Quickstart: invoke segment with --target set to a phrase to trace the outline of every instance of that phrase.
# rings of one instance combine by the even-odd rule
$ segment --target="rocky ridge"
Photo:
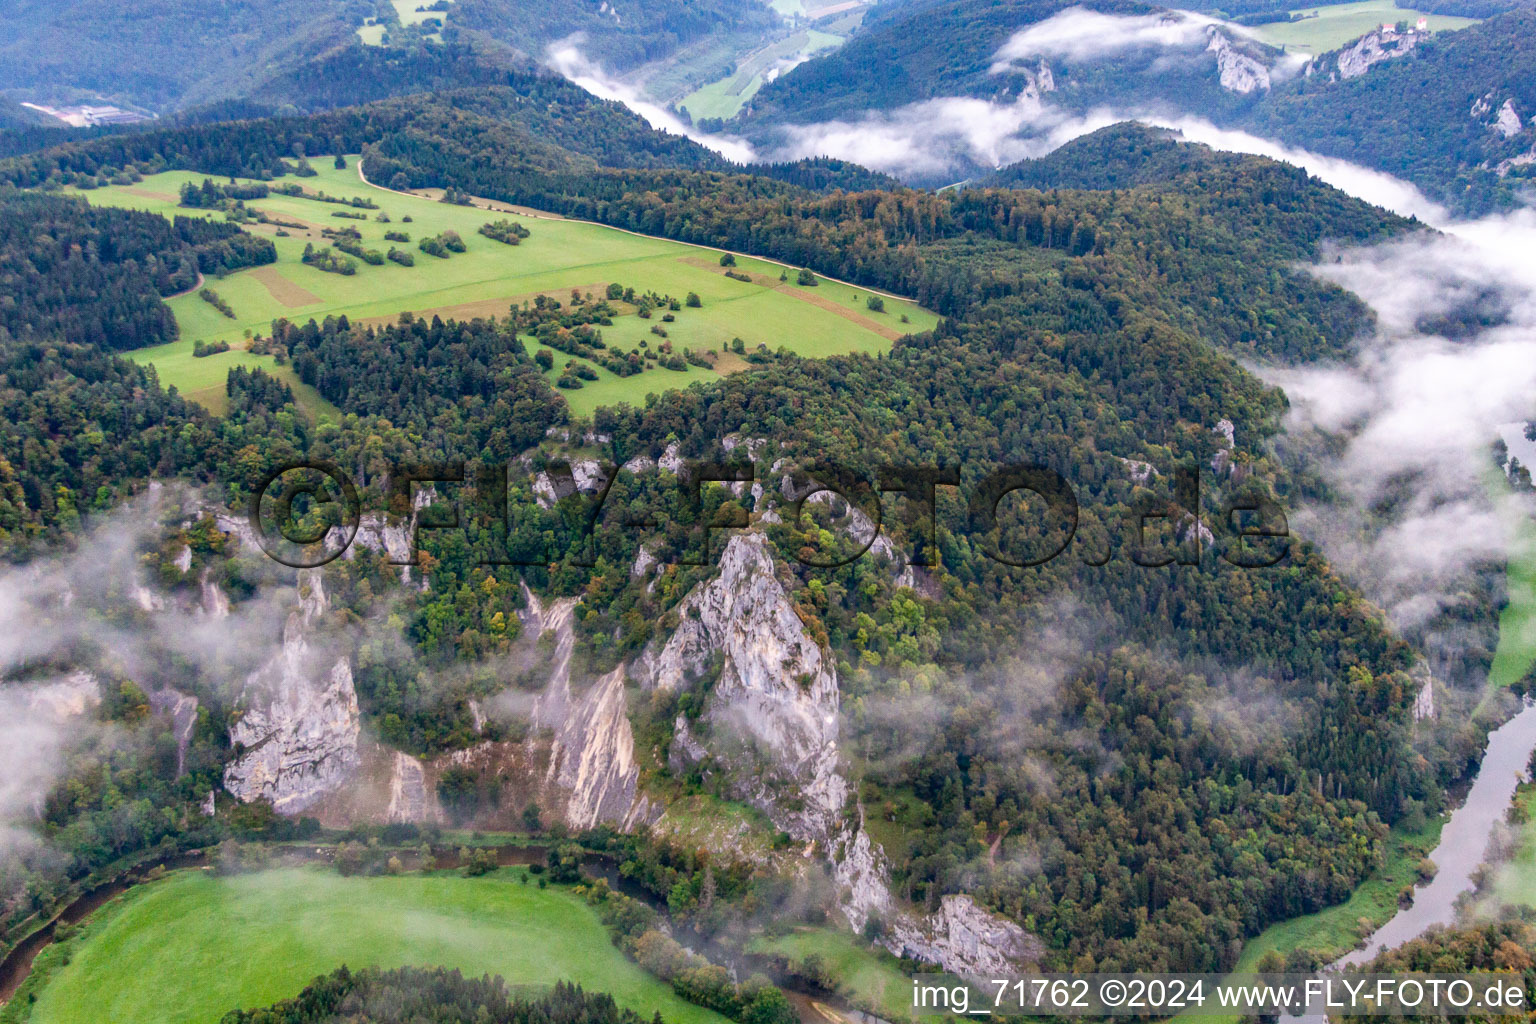
[[[312,633],[327,604],[319,571],[307,570],[300,572],[300,609],[291,613],[285,623],[281,649],[245,681],[242,699],[245,705],[230,731],[231,743],[243,752],[226,768],[224,787],[243,802],[267,798],[278,812],[291,814],[304,810],[347,782],[358,767],[359,711],[350,663],[346,657],[330,659],[311,647]]]

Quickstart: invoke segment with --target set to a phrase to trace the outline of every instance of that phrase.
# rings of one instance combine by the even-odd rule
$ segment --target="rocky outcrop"
[[[567,825],[582,830],[606,822],[628,827],[648,813],[648,802],[636,799],[639,777],[624,687],[624,670],[622,666],[600,678],[587,694],[573,701],[568,691],[563,695],[564,717],[554,735],[547,776],[569,793],[565,813]]]
[[[1269,68],[1256,57],[1240,48],[1226,33],[1213,26],[1209,31],[1207,51],[1215,53],[1221,86],[1227,91],[1245,95],[1258,91],[1268,91],[1271,86],[1271,76]]]
[[[246,802],[265,798],[281,813],[298,813],[347,782],[358,766],[359,709],[350,664],[345,657],[328,658],[311,648],[310,634],[327,605],[319,572],[300,572],[300,610],[288,615],[280,651],[246,680],[238,719],[230,729],[231,741],[241,752],[225,771],[224,786],[236,798]]]
[[[1352,45],[1339,51],[1335,62],[1338,78],[1351,79],[1365,74],[1372,66],[1410,53],[1416,47],[1419,36],[1415,33],[1401,34],[1376,30],[1363,36]]]
[[[177,744],[177,766],[176,777],[180,778],[185,772],[186,755],[192,733],[196,725],[199,702],[196,697],[182,693],[172,688],[163,688],[149,692],[151,707],[155,712],[164,716],[171,722],[173,734]]]
[[[199,577],[200,597],[198,613],[216,620],[226,619],[230,613],[230,603],[227,596],[218,585],[210,579],[210,569],[205,567]]]
[[[637,798],[639,771],[627,709],[622,666],[602,677],[585,693],[577,696],[572,693],[570,667],[574,644],[572,617],[576,601],[560,599],[546,606],[530,591],[524,591],[529,606],[524,618],[530,636],[552,631],[556,640],[550,656],[548,681],[532,712],[533,725],[552,732],[545,780],[566,793],[565,820],[573,828],[589,828],[601,822],[628,827],[649,814],[648,802]]]
[[[26,706],[29,711],[41,713],[58,723],[81,717],[100,704],[100,687],[96,676],[84,671],[75,671],[64,678],[48,683],[26,687],[23,691],[25,695]]]
[[[894,907],[887,881],[888,866],[860,823],[858,828],[846,827],[833,845],[831,860],[834,880],[839,889],[839,904],[850,926],[856,931],[861,931],[871,916],[889,917]]]
[[[1512,99],[1506,99],[1500,108],[1494,120],[1493,127],[1503,137],[1508,139],[1520,134],[1523,129],[1523,124],[1514,106]]]
[[[969,895],[957,894],[943,897],[938,911],[919,920],[899,919],[891,925],[892,936],[887,944],[901,955],[939,965],[948,973],[978,976],[1010,974],[1035,963],[1044,952],[1042,943],[1016,924],[984,910]]]
[[[710,749],[716,760],[729,767],[737,796],[757,806],[795,838],[828,840],[836,833],[848,787],[836,768],[839,694],[835,672],[805,628],[776,577],[765,537],[757,533],[734,535],[720,558],[718,577],[696,588],[679,606],[680,625],[649,665],[648,685],[676,690],[701,673],[716,652],[723,658],[720,675],[710,692],[703,719],[711,731]],[[679,742],[693,742],[685,733]]]
[[[425,783],[425,772],[422,763],[413,757],[397,751],[393,753],[388,806],[386,810],[386,819],[391,822],[420,822],[436,818]]]

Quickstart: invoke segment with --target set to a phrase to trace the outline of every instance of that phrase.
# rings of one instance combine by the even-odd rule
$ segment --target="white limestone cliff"
[[[1258,91],[1268,91],[1271,86],[1271,76],[1269,68],[1259,60],[1239,47],[1226,33],[1212,26],[1209,32],[1207,51],[1216,55],[1220,84],[1227,91],[1245,95]]]
[[[419,822],[436,819],[436,814],[426,787],[424,767],[418,759],[397,751],[392,756],[389,799],[385,817],[391,822]]]
[[[942,897],[938,910],[918,920],[899,918],[892,924],[887,946],[900,955],[939,965],[947,972],[956,974],[1006,976],[1036,962],[1043,952],[1043,944],[1018,925],[985,910],[968,895],[955,894]]]
[[[718,577],[697,587],[679,606],[680,625],[649,665],[649,686],[675,690],[702,671],[715,651],[723,656],[721,676],[712,688],[703,717],[715,740],[711,745],[715,757],[731,764],[738,795],[767,812],[777,825],[799,839],[829,839],[836,831],[849,790],[837,767],[839,692],[835,672],[805,628],[776,577],[765,537],[755,533],[733,535],[720,557]]]
[[[244,802],[267,798],[279,813],[296,814],[346,783],[358,767],[359,709],[349,661],[344,657],[332,659],[311,648],[310,633],[327,606],[319,572],[300,572],[300,610],[288,615],[279,652],[246,680],[239,717],[230,729],[230,738],[243,752],[225,769],[224,788]]]
[[[1344,80],[1362,76],[1374,65],[1408,54],[1417,46],[1418,34],[1388,34],[1378,29],[1366,34],[1350,46],[1339,51],[1336,59],[1337,75]]]
[[[168,687],[149,692],[151,708],[157,713],[166,716],[172,724],[172,729],[177,745],[177,766],[176,777],[180,778],[185,772],[186,755],[192,733],[196,725],[199,702],[196,697]]]

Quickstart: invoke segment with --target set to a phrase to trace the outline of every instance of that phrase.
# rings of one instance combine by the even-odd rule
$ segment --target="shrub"
[[[690,308],[699,308],[703,305],[698,294],[690,291],[687,295],[686,300],[686,305]]]
[[[796,282],[802,286],[817,286],[818,281],[814,274],[808,269],[802,269],[798,271]]]
[[[868,310],[875,312],[881,313],[885,312],[885,305],[882,297],[871,295],[866,298],[866,306]]]

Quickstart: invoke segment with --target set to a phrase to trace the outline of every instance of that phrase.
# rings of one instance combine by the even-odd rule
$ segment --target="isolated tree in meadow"
[[[719,265],[723,267],[736,267],[736,262],[735,257],[730,253],[723,253],[719,260]]]

